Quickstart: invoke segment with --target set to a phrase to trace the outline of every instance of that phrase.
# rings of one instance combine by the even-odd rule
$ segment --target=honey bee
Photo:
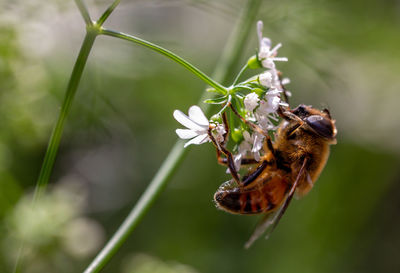
[[[311,189],[321,173],[327,161],[329,154],[329,145],[336,144],[336,131],[335,122],[327,109],[321,111],[310,106],[300,105],[292,110],[281,107],[277,112],[283,119],[279,126],[273,143],[267,133],[263,148],[265,153],[258,162],[251,158],[242,159],[242,164],[257,164],[241,179],[234,166],[232,155],[225,147],[225,143],[220,144],[215,141],[210,133],[210,137],[217,149],[217,154],[219,163],[227,165],[234,180],[223,183],[214,195],[214,200],[218,208],[233,214],[244,214],[248,215],[261,214],[265,215],[257,226],[254,232],[245,245],[246,249],[269,228],[267,237],[276,226],[287,208],[294,195],[301,197],[307,194]],[[256,131],[262,132],[261,128],[241,117],[231,105],[233,112]],[[225,117],[224,123],[228,132]],[[220,153],[225,154],[223,158]]]

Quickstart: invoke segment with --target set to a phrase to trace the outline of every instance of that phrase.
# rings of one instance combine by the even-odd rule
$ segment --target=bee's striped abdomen
[[[231,213],[242,214],[257,214],[267,212],[272,210],[280,204],[285,195],[288,185],[281,177],[276,176],[263,185],[258,186],[256,185],[250,189],[240,188],[225,190],[218,190],[214,196],[214,200],[216,201],[218,207]]]

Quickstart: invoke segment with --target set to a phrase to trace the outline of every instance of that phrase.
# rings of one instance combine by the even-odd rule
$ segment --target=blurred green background
[[[279,55],[289,57],[289,63],[278,63],[278,67],[292,82],[288,87],[292,94],[291,107],[301,103],[322,107],[329,106],[338,128],[338,144],[333,146],[329,162],[311,193],[302,200],[294,200],[269,240],[260,239],[248,251],[242,248],[259,218],[231,215],[216,209],[212,201],[213,194],[220,184],[229,179],[224,167],[216,165],[215,154],[211,144],[193,147],[167,188],[123,247],[102,272],[277,272],[400,272],[400,144],[399,83],[400,63],[400,1],[396,0],[316,0],[272,0],[262,2],[257,18],[264,21],[264,35],[284,44]],[[52,178],[48,196],[41,201],[34,218],[29,212],[30,195],[37,179],[46,147],[84,32],[84,24],[73,1],[23,0],[9,1],[1,0],[0,8],[0,272],[10,272],[19,247],[18,238],[25,233],[28,251],[23,260],[23,272],[81,272],[105,242],[115,231],[148,184],[177,138],[174,130],[181,126],[171,117],[174,109],[186,110],[198,101],[205,87],[203,83],[181,67],[162,56],[123,41],[105,37],[96,40],[68,119]],[[122,2],[106,23],[107,27],[136,35],[166,47],[192,63],[208,74],[212,72],[245,1],[220,0],[216,1],[172,0],[127,1]],[[244,63],[258,46],[255,24],[240,63]],[[93,18],[97,18],[111,1],[86,1]]]

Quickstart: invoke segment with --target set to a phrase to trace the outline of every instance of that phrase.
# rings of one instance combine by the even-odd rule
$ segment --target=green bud
[[[248,61],[247,62],[249,68],[253,69],[262,68],[262,65],[260,61],[259,60],[257,55],[253,55],[255,56],[250,57]]]
[[[237,143],[241,142],[241,141],[243,138],[242,130],[238,129],[239,128],[234,128],[231,133],[232,140],[236,142]]]

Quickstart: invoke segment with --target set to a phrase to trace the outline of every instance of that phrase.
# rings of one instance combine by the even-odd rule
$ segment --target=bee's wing
[[[257,225],[254,231],[248,241],[246,242],[244,247],[247,249],[252,245],[254,241],[258,239],[266,230],[267,232],[265,237],[267,240],[271,233],[275,228],[279,222],[285,212],[293,197],[296,188],[299,181],[301,177],[305,171],[305,166],[307,161],[307,157],[303,161],[302,165],[294,183],[292,185],[289,192],[286,196],[280,207],[276,211],[266,214],[260,221]]]
[[[268,228],[269,227],[274,223],[274,219],[276,214],[275,212],[270,212],[272,213],[265,214],[262,218],[258,223],[255,229],[249,239],[245,244],[244,247],[247,249],[252,245],[254,241],[258,239]]]

